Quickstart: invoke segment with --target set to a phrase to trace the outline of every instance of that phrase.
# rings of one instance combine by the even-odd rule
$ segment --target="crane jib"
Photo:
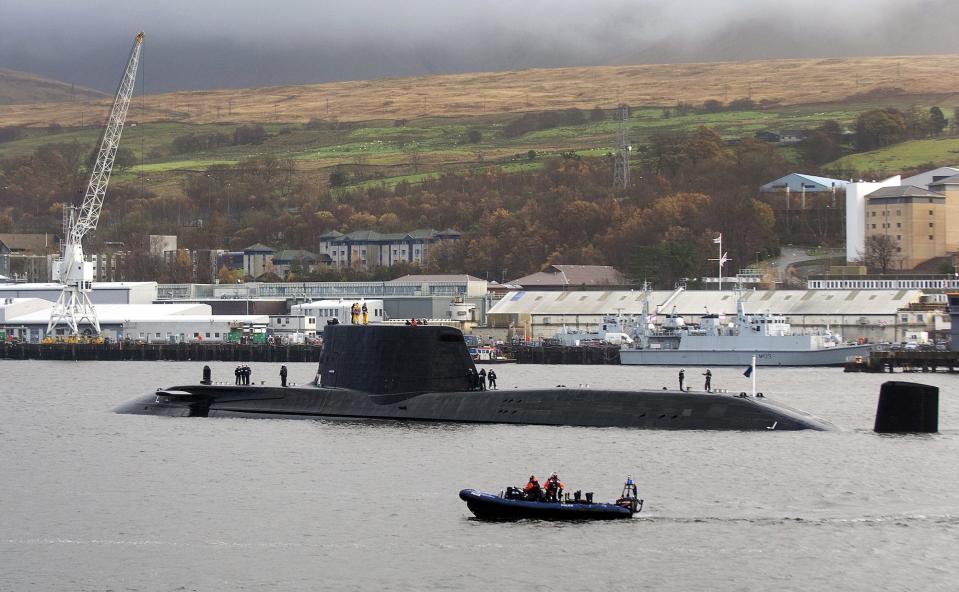
[[[123,127],[135,87],[137,68],[139,63],[144,34],[140,31],[136,37],[113,103],[110,116],[104,132],[83,201],[78,211],[65,205],[62,249],[60,258],[54,265],[54,280],[62,285],[62,291],[52,310],[47,329],[47,336],[52,338],[55,328],[61,323],[66,324],[73,336],[80,335],[80,323],[85,322],[90,325],[89,334],[99,335],[100,328],[95,309],[90,300],[93,277],[92,263],[86,261],[83,253],[82,240],[86,234],[97,227],[120,140]]]

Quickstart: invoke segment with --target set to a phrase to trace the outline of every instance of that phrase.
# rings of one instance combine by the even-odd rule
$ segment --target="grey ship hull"
[[[621,364],[627,365],[720,366],[749,366],[754,355],[758,366],[841,366],[851,357],[868,355],[871,349],[870,345],[856,345],[854,346],[840,346],[815,350],[794,350],[780,351],[758,350],[694,350],[672,349],[624,349],[620,351]]]
[[[309,418],[351,419],[364,418],[383,420],[617,427],[649,429],[744,430],[831,430],[831,424],[808,414],[763,399],[743,398],[727,394],[668,391],[624,391],[581,389],[538,389],[375,395],[348,389],[313,387],[294,388],[190,385],[158,390],[116,408],[117,413],[186,417]]]

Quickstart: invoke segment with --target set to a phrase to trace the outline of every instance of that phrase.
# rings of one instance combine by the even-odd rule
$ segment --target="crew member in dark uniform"
[[[241,384],[241,366],[237,366],[234,373],[235,375],[235,382],[236,386]]]
[[[680,391],[684,391],[684,383],[685,373],[684,369],[681,369],[678,374],[679,388]]]
[[[497,390],[496,382],[497,376],[494,370],[491,368],[487,374],[488,383],[491,390]]]
[[[705,387],[704,387],[707,392],[711,392],[711,381],[712,375],[711,370],[707,369],[703,375],[705,378]]]
[[[486,378],[487,378],[485,369],[480,369],[479,373],[478,382],[479,390],[484,391],[486,390]]]
[[[282,365],[279,372],[281,381],[281,387],[287,387],[287,379],[288,371],[286,365]]]

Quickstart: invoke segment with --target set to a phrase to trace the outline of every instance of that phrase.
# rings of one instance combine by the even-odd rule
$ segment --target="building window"
[[[896,235],[896,239],[899,240],[901,240],[901,235]]]
[[[158,333],[155,333],[155,337],[158,338],[162,337],[160,332],[156,332]]]
[[[929,240],[933,240],[934,239],[934,235],[929,235]]]
[[[872,224],[871,227],[873,229],[877,228],[876,227],[876,224]]]
[[[897,224],[897,228],[901,228],[901,223],[897,223],[899,222],[895,223]]]
[[[898,210],[897,208],[896,212],[896,216],[900,216],[901,214],[901,210]]]
[[[874,217],[876,216],[876,212],[874,210],[871,214],[873,218]]]
[[[933,210],[929,210],[929,215],[934,215],[934,214]]]
[[[205,335],[206,338],[210,338],[211,336],[212,335],[208,332],[206,332]]]
[[[200,334],[197,332],[194,333],[194,338],[199,338]]]

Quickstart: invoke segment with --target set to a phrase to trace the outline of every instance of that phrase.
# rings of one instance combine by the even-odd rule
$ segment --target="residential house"
[[[243,268],[245,276],[254,279],[269,271],[273,272],[272,262],[275,250],[258,242],[248,247],[243,250]]]
[[[328,255],[332,266],[339,268],[350,267],[367,270],[377,267],[390,267],[400,262],[424,264],[428,259],[430,249],[437,245],[461,239],[461,233],[451,229],[440,231],[429,229],[419,229],[406,233],[381,233],[367,230],[357,231],[347,234],[331,231],[320,236],[320,256]]]
[[[302,250],[283,250],[278,252],[274,253],[272,261],[274,272],[281,277],[285,278],[292,272],[298,271],[308,273],[312,272],[317,266],[319,262],[318,256],[310,251]]]

